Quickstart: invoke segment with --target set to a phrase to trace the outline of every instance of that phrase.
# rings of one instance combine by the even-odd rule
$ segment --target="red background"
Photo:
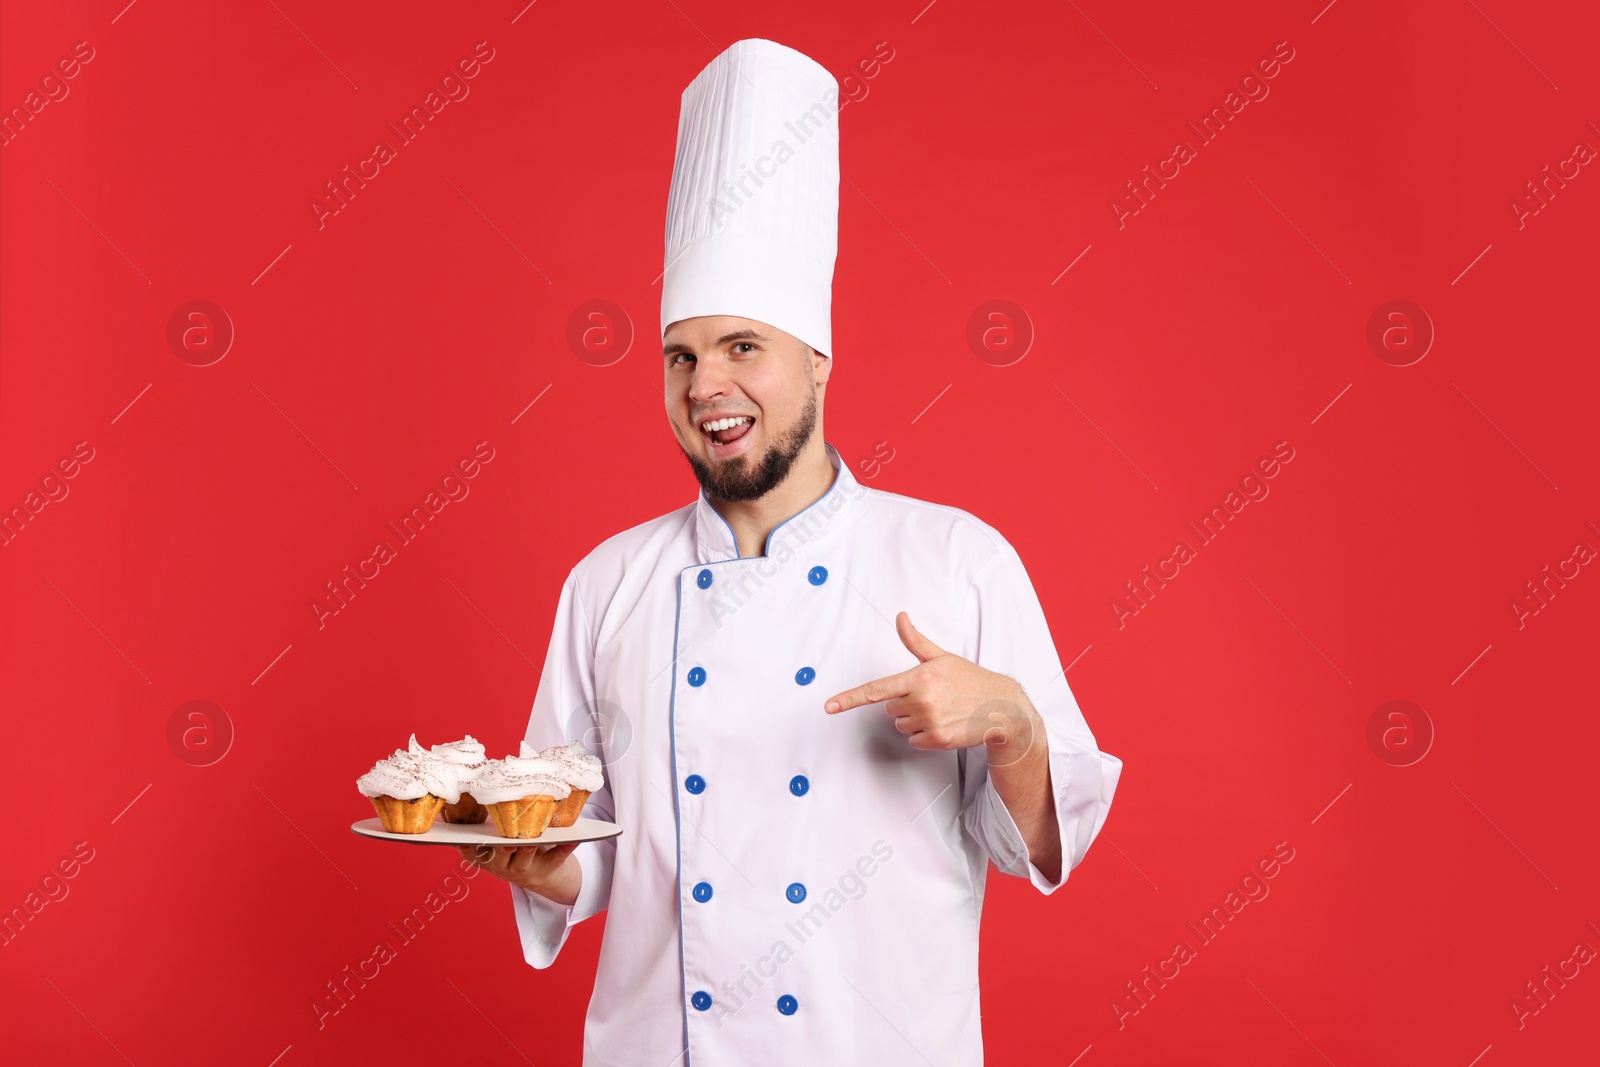
[[[1089,725],[1126,767],[1105,833],[1057,895],[991,876],[983,942],[984,1025],[989,1062],[1511,1065],[1579,1062],[1594,1056],[1600,968],[1588,965],[1520,1024],[1510,1002],[1582,943],[1600,950],[1592,676],[1600,580],[1587,566],[1521,627],[1508,602],[1581,542],[1599,549],[1592,322],[1600,178],[1587,166],[1521,227],[1508,202],[1581,142],[1600,147],[1593,18],[1577,3],[1238,3],[1193,10],[1166,4],[748,3],[214,4],[114,1],[4,6],[0,103],[8,113],[83,39],[95,55],[4,149],[0,502],[9,514],[81,440],[95,456],[0,552],[6,764],[13,811],[0,906],[18,908],[80,841],[94,856],[0,951],[7,1061],[329,1064],[472,1052],[501,1062],[576,1063],[603,918],[581,925],[551,971],[522,963],[507,889],[482,876],[322,1029],[310,1003],[451,872],[456,854],[359,840],[347,825],[371,813],[352,781],[414,731],[429,745],[471,732],[503,755],[523,732],[562,578],[603,537],[693,500],[696,487],[663,422],[655,344],[664,209],[682,86],[732,40],[765,35],[807,52],[842,78],[886,40],[893,53],[841,114],[843,182],[827,436],[868,485],[966,508],[1006,533],[1027,563]],[[496,456],[428,531],[320,630],[309,603],[482,440]],[[1270,488],[1121,628],[1108,603],[1282,440],[1296,451]],[[458,100],[322,228],[308,204],[482,40],[495,51]],[[1284,40],[1295,55],[1213,143],[1120,228],[1108,203]],[[1121,1025],[1111,1003],[1280,841],[1296,851],[1259,900]],[[1394,298],[1425,308],[1438,336],[1419,363],[1393,367],[1366,343],[1368,317]],[[194,367],[166,342],[168,317],[196,298],[220,305],[237,334],[222,360]],[[573,310],[597,298],[618,303],[640,335],[619,362],[580,358],[566,338]],[[1420,705],[1436,736],[1420,763],[1392,766],[1367,741],[1368,718],[1396,698]],[[993,298],[1021,306],[1035,337],[1021,361],[993,366],[965,341],[973,311]],[[167,723],[191,699],[216,703],[235,734],[221,761],[193,766]]]

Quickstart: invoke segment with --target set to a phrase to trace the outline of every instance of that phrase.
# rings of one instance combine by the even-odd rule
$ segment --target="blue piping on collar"
[[[837,488],[844,463],[842,456],[834,446],[824,440],[825,448],[839,458],[839,466],[835,467],[835,477],[826,492],[820,497],[792,516],[782,521],[770,531],[763,546],[763,557],[770,554],[772,537],[785,525],[802,515],[827,499]],[[743,557],[739,550],[737,538],[731,526],[716,508],[711,506],[707,497],[708,506],[728,530],[735,552],[733,559],[742,559],[748,557]]]

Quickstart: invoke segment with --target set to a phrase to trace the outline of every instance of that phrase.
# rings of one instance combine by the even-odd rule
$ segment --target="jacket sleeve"
[[[988,774],[986,750],[980,746],[959,752],[965,760],[960,818],[963,828],[1003,873],[1026,878],[1042,893],[1050,894],[1064,883],[1070,870],[1080,863],[1105,822],[1122,767],[1120,759],[1100,751],[1068,685],[1039,600],[1017,552],[1007,543],[978,569],[963,608],[964,655],[984,668],[1010,676],[1021,684],[1044,722],[1044,736],[1033,743],[1047,743],[1050,780],[1059,827],[1062,864],[1060,880],[1051,884],[1032,863],[1026,843]]]
[[[597,702],[594,672],[594,637],[583,605],[575,571],[569,574],[560,594],[553,631],[525,737],[529,744],[540,749],[581,739],[589,751],[602,759],[606,782],[588,798],[581,817],[615,821],[605,744],[615,724],[607,721]],[[615,840],[583,842],[570,853],[582,867],[580,891],[572,906],[562,905],[516,885],[510,886],[517,925],[526,962],[537,968],[550,967],[574,925],[607,909],[615,857]]]

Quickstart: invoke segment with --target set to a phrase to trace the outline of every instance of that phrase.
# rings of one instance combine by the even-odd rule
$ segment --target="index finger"
[[[916,667],[897,674],[874,680],[836,695],[825,703],[825,711],[831,714],[909,694],[911,690],[911,678]]]

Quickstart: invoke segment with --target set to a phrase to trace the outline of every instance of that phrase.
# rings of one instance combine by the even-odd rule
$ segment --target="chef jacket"
[[[534,968],[550,967],[575,923],[608,911],[585,1028],[584,1067],[744,1067],[780,1064],[982,1064],[978,966],[980,917],[988,862],[1049,895],[1081,860],[1107,817],[1122,761],[1099,750],[1067,684],[1042,608],[1016,550],[994,529],[965,511],[863,486],[827,444],[835,479],[825,495],[771,531],[762,556],[741,557],[733,531],[701,492],[698,502],[612,536],[573,567],[564,584],[526,739],[538,749],[580,738],[603,761],[605,785],[589,797],[583,816],[618,822],[621,836],[577,846],[582,888],[571,907],[511,886],[523,954]],[[1032,865],[1027,845],[987,774],[986,749],[917,750],[895,729],[881,702],[830,715],[822,707],[829,695],[915,666],[893,623],[901,609],[939,647],[1020,682],[1042,718],[1063,863],[1054,883]]]

